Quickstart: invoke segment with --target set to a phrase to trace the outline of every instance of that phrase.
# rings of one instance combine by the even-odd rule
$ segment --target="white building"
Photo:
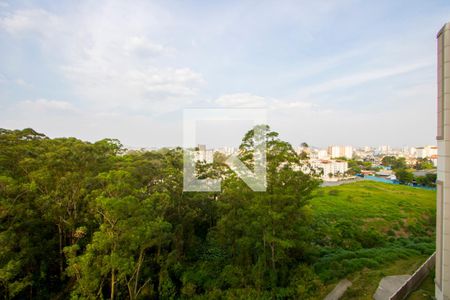
[[[238,152],[238,148],[232,147],[221,147],[216,149],[215,150],[215,151],[223,154],[228,156],[229,155],[233,154],[234,153]]]
[[[195,160],[198,161],[209,163],[213,163],[213,157],[214,151],[210,149],[206,149],[206,145],[200,145],[199,143],[198,148],[197,152],[196,150]]]
[[[310,154],[310,158],[314,160],[326,160],[330,159],[330,157],[327,150],[321,149],[313,149]]]
[[[391,147],[388,145],[381,145],[383,146],[379,146],[378,151],[379,154],[390,154],[392,151]]]
[[[406,146],[402,148],[402,150],[403,154],[407,157],[412,157],[410,156],[415,157],[416,155],[417,149],[414,147],[413,147]]]
[[[317,151],[317,158],[323,160],[329,159],[329,155],[327,151],[328,150],[325,150],[321,149]]]
[[[322,172],[322,179],[325,181],[336,181],[340,178],[344,176],[348,169],[348,164],[346,161],[326,160],[311,160],[310,163],[312,168],[318,172]]]
[[[328,147],[328,154],[329,154],[331,158],[346,157],[344,158],[351,159],[353,156],[353,147],[351,146],[338,146],[334,145]]]
[[[416,158],[430,158],[438,155],[438,147],[436,146],[426,146],[424,147],[417,147],[416,150]]]

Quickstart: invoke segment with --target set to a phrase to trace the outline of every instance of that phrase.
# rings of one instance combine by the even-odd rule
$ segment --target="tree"
[[[382,158],[382,164],[385,166],[391,167],[394,170],[406,169],[406,159],[403,157],[397,158],[394,156],[386,156]]]
[[[396,176],[400,183],[404,184],[408,184],[413,182],[414,178],[414,177],[413,173],[403,169],[396,171]]]
[[[219,196],[220,214],[217,226],[213,228],[211,237],[216,245],[223,251],[230,249],[231,261],[222,268],[227,274],[232,271],[233,275],[219,274],[219,278],[233,276],[242,278],[231,285],[235,288],[242,288],[249,284],[260,292],[269,291],[274,295],[277,291],[277,287],[287,287],[290,283],[288,265],[294,265],[305,261],[306,254],[309,250],[308,241],[308,226],[310,219],[310,211],[306,205],[311,198],[313,190],[318,187],[319,181],[312,176],[302,172],[303,161],[295,152],[290,144],[278,139],[278,133],[271,131],[268,126],[264,125],[258,129],[263,129],[267,150],[267,193],[261,193],[253,192],[242,182],[234,176],[227,179],[223,188],[223,194]],[[240,158],[246,165],[251,167],[255,144],[254,137],[255,129],[251,129],[244,137],[240,149]]]
[[[172,299],[201,296],[207,298],[311,298],[322,283],[315,274],[311,263],[316,251],[312,236],[309,202],[320,181],[303,156],[296,153],[290,144],[279,139],[278,134],[265,125],[261,125],[246,133],[241,143],[239,157],[249,169],[254,167],[255,147],[259,141],[255,129],[261,130],[267,147],[267,193],[254,192],[226,166],[224,156],[216,155],[213,164],[201,163],[197,165],[198,178],[214,177],[223,179],[223,193],[183,193],[183,152],[182,148],[126,152],[118,140],[107,139],[92,143],[72,138],[51,139],[31,129],[19,130],[0,129],[0,295],[7,299],[36,298],[40,299],[89,298],[131,299],[146,298]]]
[[[384,156],[382,159],[382,165],[385,166],[391,166],[396,163],[397,160],[395,156]]]
[[[420,176],[416,177],[416,180],[419,185],[427,186],[431,187],[435,187],[436,185],[437,174],[436,174],[429,173],[424,176]]]
[[[430,160],[426,158],[418,158],[416,162],[415,167],[416,170],[431,169],[435,168],[433,162]]]
[[[361,168],[359,162],[355,160],[349,160],[348,162],[348,166],[350,173],[355,174],[361,173]]]
[[[123,171],[112,171],[99,175],[101,190],[92,192],[96,195],[94,208],[101,224],[99,229],[93,235],[92,242],[87,245],[86,250],[83,255],[77,256],[76,253],[81,247],[70,247],[66,249],[70,259],[69,273],[77,279],[77,287],[73,293],[89,297],[100,297],[105,289],[105,284],[109,282],[109,298],[114,299],[122,295],[126,289],[129,299],[136,299],[151,281],[151,277],[143,278],[143,267],[150,248],[154,248],[155,255],[154,259],[158,261],[162,246],[167,242],[171,227],[170,223],[166,222],[163,217],[163,212],[170,202],[167,195],[156,193],[148,198],[144,198],[135,187],[136,183],[130,173]]]

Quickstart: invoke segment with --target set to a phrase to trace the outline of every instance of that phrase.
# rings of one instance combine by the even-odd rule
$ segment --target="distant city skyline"
[[[325,1],[283,1],[283,6],[275,1],[222,1],[211,3],[195,1],[107,1],[71,1],[65,2],[0,0],[0,127],[11,129],[30,127],[51,137],[71,136],[90,141],[106,138],[118,138],[124,145],[136,147],[182,146],[182,110],[188,108],[267,108],[268,124],[285,140],[296,146],[303,142],[322,148],[332,145],[373,146],[386,145],[393,147],[435,145],[436,132],[436,32],[448,19],[450,5],[449,1],[382,1],[370,2],[359,0]],[[244,121],[238,124],[200,125],[198,143],[219,146],[237,146],[243,135],[251,127]]]
[[[341,157],[351,158],[353,153],[362,151],[371,152],[378,154],[388,154],[390,153],[395,154],[399,152],[409,153],[412,156],[418,156],[417,151],[429,151],[430,148],[437,153],[437,144],[430,144],[428,145],[422,145],[412,146],[408,145],[397,147],[392,147],[388,145],[368,146],[370,145],[331,145],[323,147],[312,145],[308,145],[308,149],[314,151],[325,152],[327,157],[332,158]],[[224,146],[222,145],[216,146],[199,143],[197,146],[209,151],[210,150],[222,152],[224,151],[230,154],[235,151],[239,151],[239,145]],[[169,148],[182,147],[180,146],[172,146],[150,147],[141,147],[137,146],[123,145],[124,148],[130,150],[138,150],[151,151],[165,148]],[[336,152],[330,151],[330,147],[350,147],[352,150],[343,150],[348,152],[344,152],[344,154]],[[301,144],[293,145],[292,146],[296,152],[300,152],[305,149]]]

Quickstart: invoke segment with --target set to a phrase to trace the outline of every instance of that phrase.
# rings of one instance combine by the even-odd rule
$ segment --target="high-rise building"
[[[391,154],[392,150],[390,146],[388,145],[383,145],[378,148],[378,153],[381,154],[385,154],[383,155],[390,154]]]
[[[329,154],[331,158],[346,157],[344,158],[351,159],[353,156],[353,147],[351,146],[337,146],[333,145],[328,147],[328,154]]]
[[[198,146],[198,150],[196,153],[195,159],[196,161],[200,161],[208,163],[212,163],[213,161],[213,150],[210,150],[206,148],[206,145],[199,144]]]
[[[415,147],[404,146],[402,149],[403,154],[408,157],[409,156],[413,156],[415,157],[417,153],[417,148]],[[436,148],[437,150],[437,147]]]
[[[317,151],[317,158],[320,159],[328,159],[329,157],[328,152],[325,150],[321,149]]]
[[[438,147],[434,146],[425,146],[423,147],[417,147],[416,150],[416,157],[419,158],[430,158],[438,154]]]
[[[447,23],[439,32],[437,36],[438,81],[437,104],[437,141],[438,145],[437,206],[436,239],[436,256],[435,295],[437,300],[450,300],[450,23]]]

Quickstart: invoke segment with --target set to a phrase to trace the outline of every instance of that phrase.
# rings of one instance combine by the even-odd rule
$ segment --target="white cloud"
[[[41,35],[47,37],[56,31],[60,30],[62,25],[60,18],[50,13],[43,9],[29,9],[25,10],[19,10],[8,14],[0,19],[0,28],[2,28],[9,33],[15,35],[24,34],[28,33]]]
[[[77,89],[77,93],[85,99],[88,99],[93,106],[99,106],[107,109],[120,107],[133,110],[144,110],[157,112],[161,112],[178,108],[183,104],[179,102],[196,94],[198,88],[203,82],[202,76],[187,68],[174,69],[168,68],[153,68],[155,67],[129,69],[119,64],[109,63],[103,64],[103,62],[94,59],[82,62],[78,65],[74,64],[63,68],[65,75]]]
[[[18,103],[18,108],[23,109],[30,111],[55,111],[59,113],[62,112],[77,112],[76,108],[70,103],[65,101],[60,101],[44,99],[39,99],[35,100],[29,100],[23,101]]]
[[[303,110],[314,109],[315,107],[312,103],[300,101],[283,100],[285,101],[275,99],[274,101],[273,99],[269,107],[269,108],[281,110],[282,109],[290,110],[291,109],[295,109],[299,110],[299,109]]]
[[[230,94],[224,95],[215,100],[213,103],[222,107],[237,108],[264,108],[273,110],[288,109],[311,109],[315,106],[311,103],[299,101],[286,100],[267,98],[260,96],[254,95],[250,93],[236,93],[234,94]]]
[[[13,79],[8,78],[4,75],[0,73],[0,84],[16,85],[21,87],[25,87],[27,88],[32,87],[32,84],[21,78]]]
[[[299,95],[306,98],[313,95],[318,94],[331,92],[338,89],[343,89],[359,85],[371,81],[407,73],[418,70],[422,68],[431,66],[431,63],[415,63],[408,65],[399,65],[387,68],[382,68],[371,70],[366,70],[340,77],[328,80],[323,83],[307,86],[300,90]]]
[[[224,107],[250,108],[256,108],[260,107],[263,108],[267,106],[267,100],[263,97],[254,95],[247,93],[237,93],[233,94],[224,95],[213,101],[218,105]]]
[[[409,141],[434,135],[434,103],[434,89],[431,68],[434,63],[435,45],[431,27],[414,18],[393,20],[380,25],[376,20],[385,20],[384,11],[364,16],[357,7],[360,3],[350,0],[337,3],[333,1],[312,2],[304,1],[288,1],[280,5],[274,2],[256,6],[251,2],[234,5],[207,6],[195,4],[176,8],[167,2],[149,1],[124,2],[111,0],[106,2],[84,1],[52,7],[52,12],[40,8],[15,10],[16,4],[0,12],[0,31],[6,42],[1,49],[7,64],[0,77],[2,110],[15,105],[9,113],[2,112],[1,122],[16,127],[31,126],[53,134],[68,134],[83,137],[118,137],[126,143],[147,146],[170,138],[176,131],[165,130],[165,115],[156,122],[147,119],[158,114],[189,106],[206,104],[198,100],[219,97],[206,103],[223,107],[263,107],[268,108],[274,129],[289,134],[290,141],[351,143],[353,139],[360,141],[390,139],[391,128],[395,128],[395,136],[411,134]],[[75,107],[68,102],[44,99],[14,103],[15,99],[33,99],[55,94],[64,99],[77,99]],[[410,23],[415,25],[399,38],[398,30],[387,32],[387,28],[399,28],[400,23]],[[424,125],[412,131],[418,113]],[[158,136],[149,130],[149,126],[163,132]],[[20,61],[11,72],[8,64]],[[257,91],[258,95],[231,91]],[[422,17],[437,22],[433,14]],[[419,137],[416,130],[429,130]],[[33,70],[43,72],[27,72],[33,62]],[[330,36],[330,27],[338,34]],[[29,80],[32,87],[20,77]]]
[[[28,82],[25,80],[21,78],[17,78],[19,79],[14,80],[14,83],[22,87],[31,87],[32,85]]]
[[[51,137],[62,137],[73,136],[84,140],[93,141],[99,140],[105,138],[117,138],[124,144],[138,147],[151,146],[176,146],[181,144],[181,136],[179,120],[170,122],[161,122],[153,120],[151,117],[140,115],[132,115],[117,113],[105,113],[78,109],[68,102],[44,99],[22,101],[13,106],[5,107],[0,112],[1,127],[14,129],[30,127]]]
[[[183,107],[195,95],[205,82],[201,74],[185,66],[168,66],[160,63],[159,58],[166,57],[170,60],[176,53],[175,48],[153,41],[148,35],[148,25],[154,25],[154,20],[148,15],[160,13],[155,10],[142,14],[143,7],[118,2],[105,5],[86,4],[64,19],[43,9],[18,10],[0,19],[0,27],[13,35],[29,35],[39,41],[43,49],[60,66],[59,70],[73,88],[74,92],[95,109],[104,111],[113,110],[127,111],[127,110],[151,113],[159,113]],[[123,20],[123,15],[125,10],[131,10],[132,20]]]
[[[133,36],[124,42],[124,49],[130,57],[131,56],[135,55],[139,58],[151,58],[158,57],[162,55],[173,55],[176,50],[170,47],[155,43],[152,42],[144,36]]]

